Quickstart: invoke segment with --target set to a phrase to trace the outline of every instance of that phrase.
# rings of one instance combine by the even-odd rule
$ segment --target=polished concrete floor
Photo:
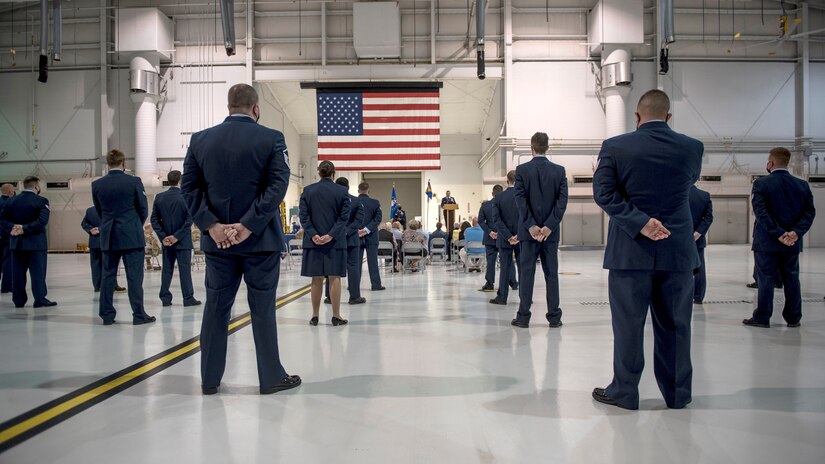
[[[327,308],[318,327],[309,327],[309,296],[302,297],[278,310],[280,346],[285,367],[305,380],[299,389],[268,396],[259,396],[251,327],[230,336],[228,366],[220,395],[205,397],[199,393],[199,354],[187,359],[0,454],[1,463],[175,462],[210,463],[296,462],[303,463],[414,463],[663,462],[823,463],[825,455],[825,249],[803,253],[801,275],[805,303],[801,329],[786,329],[778,314],[771,329],[746,328],[739,321],[750,314],[755,291],[746,288],[753,260],[745,246],[714,246],[708,249],[709,287],[706,305],[695,307],[693,322],[694,401],[686,410],[667,410],[653,380],[650,326],[647,335],[648,366],[641,383],[641,411],[630,412],[592,402],[591,388],[606,385],[611,377],[612,336],[607,298],[607,273],[601,269],[602,251],[562,251],[560,268],[564,328],[548,330],[539,311],[530,330],[514,330],[509,324],[518,304],[515,294],[507,307],[486,304],[491,294],[478,292],[483,277],[436,264],[419,274],[383,274],[387,292],[364,291],[368,304],[342,308],[350,326],[331,327]],[[202,308],[183,308],[177,286],[175,306],[162,309],[157,297],[160,272],[146,273],[147,312],[158,316],[158,324],[131,326],[126,294],[115,296],[122,325],[101,326],[89,281],[86,255],[52,255],[49,259],[49,297],[60,304],[55,309],[14,309],[8,294],[0,298],[0,423],[160,352],[198,334]],[[307,285],[296,269],[282,271],[279,296]],[[203,298],[203,270],[195,272],[197,296]],[[247,312],[243,287],[234,313]],[[536,306],[543,308],[543,286],[537,285]]]

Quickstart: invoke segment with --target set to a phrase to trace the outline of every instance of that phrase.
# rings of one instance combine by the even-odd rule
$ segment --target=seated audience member
[[[464,230],[464,235],[466,243],[475,242],[481,243],[483,241],[484,233],[483,229],[478,224],[477,218],[473,218],[473,226]],[[476,253],[485,253],[485,249],[481,247],[467,249],[466,247],[459,250],[459,257],[460,261],[466,264],[466,258],[467,252]]]
[[[428,248],[428,246],[430,239],[430,235],[422,226],[420,221],[416,221],[418,222],[418,227],[419,227],[417,231],[420,235],[424,236],[425,240],[425,248]]]
[[[467,229],[471,227],[471,225],[469,222],[465,221],[461,223],[458,236],[458,240],[466,240],[465,235],[466,228]]]
[[[446,232],[442,229],[444,225],[439,221],[436,225],[436,230],[431,233],[428,242],[428,250],[431,246],[432,239],[437,238],[442,238],[446,242],[448,237]]]
[[[393,255],[393,272],[397,272],[398,264],[400,260],[397,250],[399,249],[399,243],[391,231],[392,230],[390,222],[379,224],[378,233],[378,238],[379,242],[383,241],[392,243],[393,249],[397,251]],[[383,251],[379,250],[379,256],[382,256]]]
[[[454,225],[452,236],[452,241],[456,241],[459,240],[460,229],[461,225],[458,221]]]
[[[161,245],[154,232],[150,223],[144,224],[144,237],[146,245],[146,252],[145,256],[146,270],[161,270],[161,266],[152,264],[152,258],[160,255],[161,251]]]
[[[409,229],[403,232],[402,237],[402,243],[411,242],[416,242],[422,245],[421,255],[423,259],[427,254],[426,245],[426,240],[424,236],[418,232],[420,226],[420,222],[416,220],[413,220],[408,223]],[[416,260],[411,263],[414,273],[421,268],[421,260]]]

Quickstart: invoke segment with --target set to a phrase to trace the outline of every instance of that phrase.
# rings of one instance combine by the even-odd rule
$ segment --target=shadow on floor
[[[516,378],[500,376],[448,377],[401,375],[358,375],[336,378],[320,382],[305,382],[300,389],[303,394],[330,394],[348,398],[409,397],[459,396],[503,391],[517,383]]]

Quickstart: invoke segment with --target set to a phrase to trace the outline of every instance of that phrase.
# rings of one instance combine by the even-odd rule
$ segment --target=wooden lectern
[[[452,237],[453,232],[454,228],[455,218],[455,212],[458,208],[458,204],[446,204],[442,206],[445,224],[449,237]]]

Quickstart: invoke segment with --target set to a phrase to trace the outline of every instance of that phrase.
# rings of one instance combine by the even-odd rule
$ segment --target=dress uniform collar
[[[664,121],[660,120],[651,120],[641,125],[637,130],[652,130],[665,128],[669,128],[668,124]]]
[[[256,124],[255,120],[251,117],[245,114],[234,114],[227,117],[224,122],[234,121],[235,122],[243,122]]]

